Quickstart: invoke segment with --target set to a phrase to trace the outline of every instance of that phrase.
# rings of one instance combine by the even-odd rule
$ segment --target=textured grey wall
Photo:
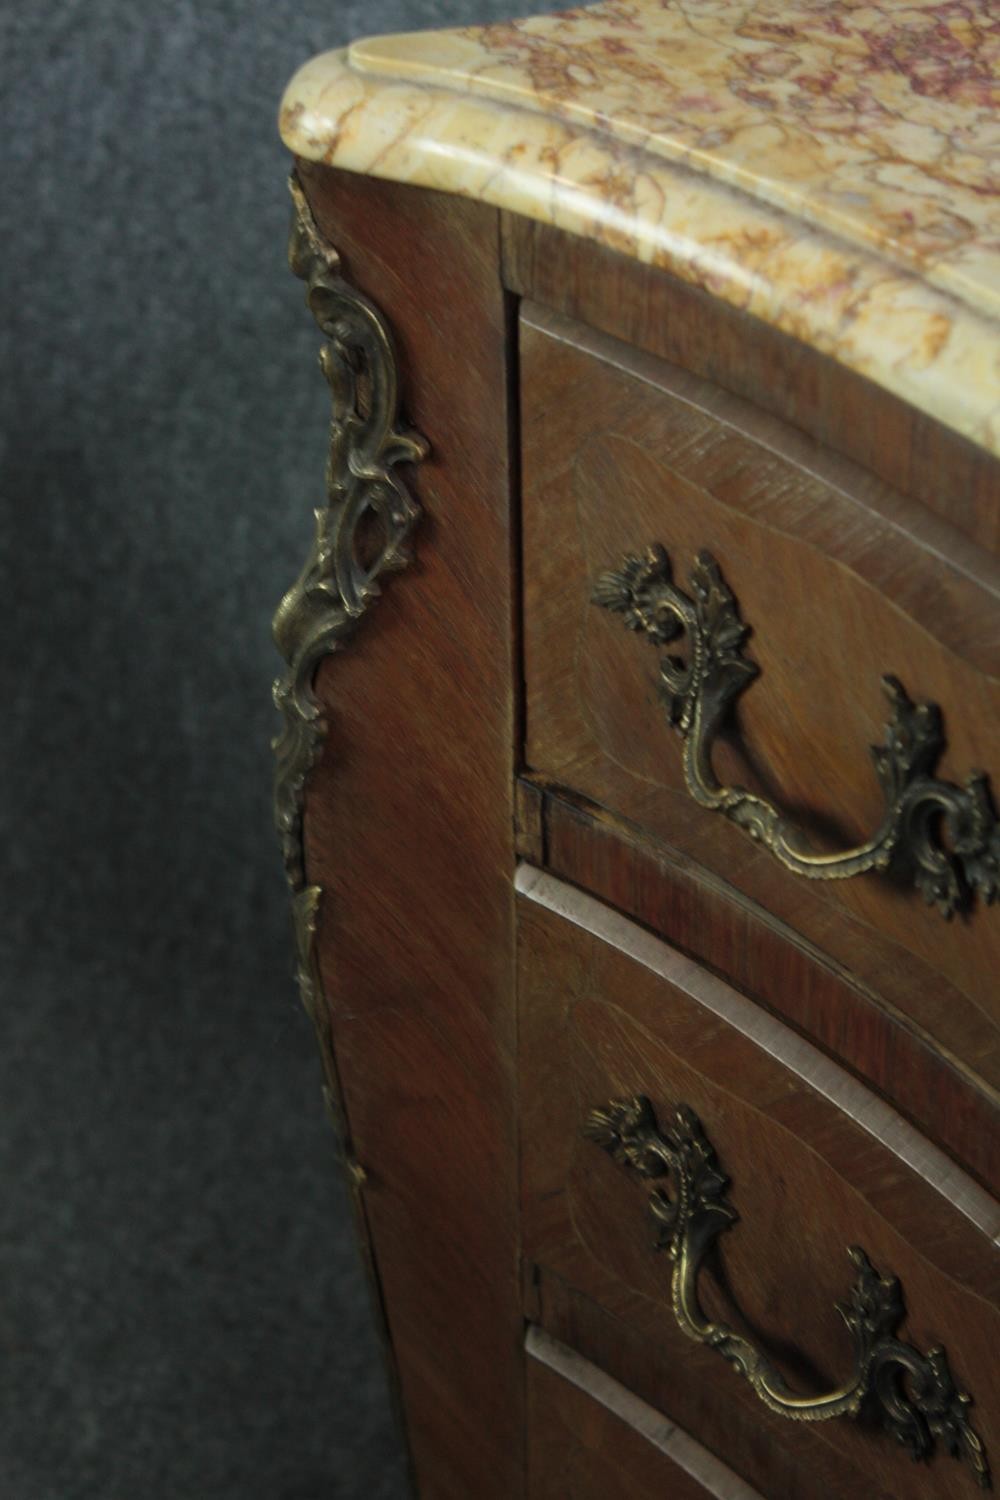
[[[345,4],[174,0],[168,7],[88,0],[33,6],[8,2],[0,11],[7,147],[0,408],[4,645],[2,1006],[0,1024],[0,1494],[12,1500],[309,1500],[402,1495],[402,1477],[361,1281],[322,1112],[312,1041],[292,990],[285,898],[269,823],[270,610],[301,564],[321,486],[327,407],[314,359],[318,340],[285,264],[287,162],[273,123],[282,85],[300,60],[358,34],[487,19],[507,12],[497,0]]]

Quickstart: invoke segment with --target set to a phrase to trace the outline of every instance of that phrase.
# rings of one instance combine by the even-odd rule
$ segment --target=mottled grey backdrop
[[[5,99],[0,450],[4,632],[0,1094],[0,1488],[4,1500],[389,1500],[405,1491],[346,1208],[320,1103],[312,1039],[292,989],[285,898],[269,824],[270,610],[299,567],[321,491],[327,403],[315,362],[317,337],[285,265],[286,159],[273,123],[282,86],[301,60],[354,35],[498,17],[502,0],[391,0],[334,5],[315,0],[181,0],[155,6],[109,0],[0,5],[0,61]]]

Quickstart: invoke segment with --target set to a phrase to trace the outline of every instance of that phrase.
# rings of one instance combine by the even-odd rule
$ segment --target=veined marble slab
[[[1000,7],[995,0],[883,0],[875,5],[834,0],[609,0],[595,7],[498,25],[382,38],[316,57],[294,76],[281,107],[282,138],[298,155],[363,173],[455,192],[565,228],[670,271],[799,338],[1000,455]]]

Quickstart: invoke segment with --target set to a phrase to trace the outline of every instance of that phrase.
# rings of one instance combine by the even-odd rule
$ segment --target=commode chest
[[[496,26],[362,43],[306,64],[285,95],[281,130],[294,155],[291,259],[319,328],[333,414],[326,476],[304,572],[280,605],[276,811],[292,897],[302,994],[314,1024],[422,1500],[869,1499],[971,1497],[1000,1459],[1000,823],[1000,282],[995,18],[981,5],[797,6],[615,0],[592,9]]]

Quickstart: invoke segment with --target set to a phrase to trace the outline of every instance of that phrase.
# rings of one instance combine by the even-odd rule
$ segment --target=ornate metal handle
[[[719,1352],[745,1378],[770,1411],[795,1420],[820,1421],[842,1416],[856,1417],[865,1404],[877,1411],[883,1424],[917,1460],[930,1457],[936,1438],[955,1457],[966,1459],[982,1488],[991,1488],[984,1445],[966,1418],[972,1398],[956,1388],[943,1348],[934,1348],[923,1354],[893,1336],[905,1313],[900,1285],[894,1277],[881,1278],[860,1247],[847,1250],[858,1274],[848,1302],[836,1304],[855,1341],[855,1370],[849,1381],[834,1391],[814,1398],[795,1395],[763,1351],[725,1324],[706,1318],[697,1299],[698,1271],[719,1234],[739,1219],[725,1195],[728,1182],[694,1112],[684,1104],[673,1108],[670,1126],[661,1132],[649,1099],[638,1095],[590,1112],[583,1134],[601,1146],[621,1166],[643,1179],[670,1178],[674,1196],[657,1187],[648,1200],[659,1249],[666,1249],[673,1264],[671,1298],[677,1321],[684,1334]]]
[[[908,871],[921,894],[947,917],[970,902],[973,891],[990,904],[1000,895],[1000,829],[984,773],[974,770],[961,788],[932,775],[944,747],[940,708],[935,703],[913,703],[897,679],[886,675],[881,681],[893,708],[884,745],[870,748],[886,804],[878,831],[858,847],[836,854],[810,853],[803,837],[771,802],[738,786],[724,786],[718,781],[711,764],[713,742],[732,703],[758,673],[758,667],[741,653],[750,629],[740,618],[738,606],[710,553],[700,552],[691,575],[691,597],[673,585],[668,554],[656,544],[642,556],[626,555],[621,570],[602,573],[593,590],[593,602],[623,615],[628,629],[644,632],[657,647],[687,635],[688,660],[669,655],[660,659],[660,676],[669,720],[685,740],[683,765],[687,789],[701,806],[720,812],[769,849],[787,869],[813,879],[839,879],[894,866]]]

